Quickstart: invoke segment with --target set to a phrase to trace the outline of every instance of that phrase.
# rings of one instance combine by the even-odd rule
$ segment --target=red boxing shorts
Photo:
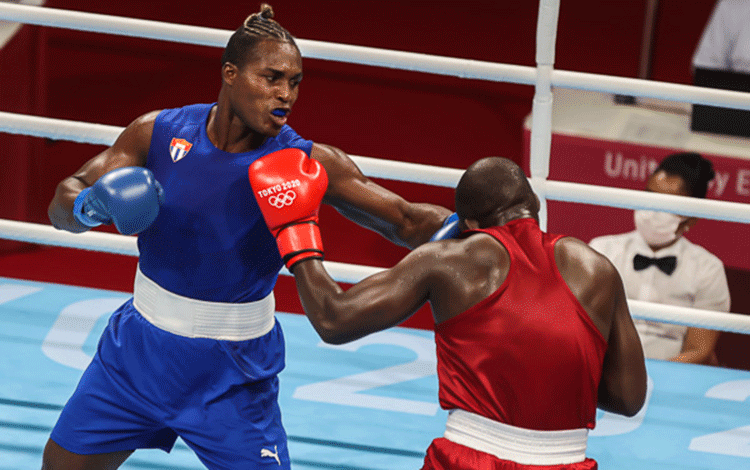
[[[422,470],[597,470],[598,466],[595,460],[588,458],[580,462],[569,464],[547,465],[536,465],[520,464],[512,461],[499,459],[498,457],[453,442],[445,438],[437,438],[432,442],[427,451]]]

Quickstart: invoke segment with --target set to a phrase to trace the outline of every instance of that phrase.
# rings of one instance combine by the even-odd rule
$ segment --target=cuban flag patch
[[[170,149],[170,154],[173,162],[177,162],[186,156],[193,144],[189,142],[184,139],[178,138],[172,138],[169,149]]]

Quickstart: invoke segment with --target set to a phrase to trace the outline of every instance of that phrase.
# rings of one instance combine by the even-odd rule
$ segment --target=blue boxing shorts
[[[155,327],[134,308],[131,299],[114,312],[99,342],[96,354],[83,374],[75,391],[64,408],[51,434],[51,439],[65,449],[76,454],[96,454],[156,447],[169,453],[179,435],[209,469],[265,468],[290,469],[286,434],[282,424],[278,400],[279,383],[277,374],[284,368],[284,340],[280,325],[276,322],[271,331],[258,338],[240,341],[230,341],[180,336]]]

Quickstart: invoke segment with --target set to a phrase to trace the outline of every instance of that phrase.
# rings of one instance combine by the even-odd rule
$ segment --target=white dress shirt
[[[597,237],[590,241],[590,246],[610,259],[619,272],[624,284],[626,296],[630,299],[694,308],[728,312],[730,307],[730,299],[728,285],[723,263],[712,253],[682,237],[673,245],[654,252],[646,243],[637,231],[627,233]],[[687,330],[686,326],[661,323],[634,319],[647,358],[668,359],[679,354]],[[634,269],[633,260],[636,254],[651,257],[677,256],[677,264],[674,272],[669,276],[654,265],[640,271]]]
[[[750,73],[750,0],[720,0],[716,5],[705,28],[693,58],[693,65],[697,67]]]

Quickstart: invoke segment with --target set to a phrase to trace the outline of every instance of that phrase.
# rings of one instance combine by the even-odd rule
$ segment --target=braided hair
[[[690,196],[700,198],[705,198],[707,193],[708,184],[715,176],[715,172],[713,168],[712,162],[706,159],[699,154],[694,152],[682,152],[667,156],[659,165],[655,171],[663,171],[668,174],[681,177]]]
[[[255,49],[258,43],[265,40],[275,40],[289,43],[299,50],[293,37],[289,32],[273,19],[274,13],[271,6],[263,3],[259,11],[248,16],[240,27],[232,34],[222,55],[222,64],[229,62],[241,68],[249,61],[255,58]]]

